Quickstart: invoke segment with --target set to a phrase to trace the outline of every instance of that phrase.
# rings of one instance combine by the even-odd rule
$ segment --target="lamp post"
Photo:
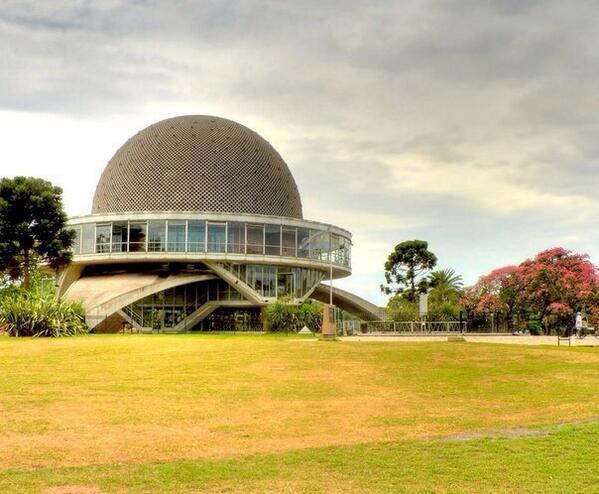
[[[329,303],[332,307],[333,303],[333,263],[332,258],[333,256],[332,233],[329,226],[329,268],[330,282],[329,299]]]

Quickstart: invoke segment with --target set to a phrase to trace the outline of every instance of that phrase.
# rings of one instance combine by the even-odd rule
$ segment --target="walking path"
[[[464,335],[465,341],[470,342],[495,343],[506,344],[535,345],[545,345],[558,346],[557,336],[531,336],[495,335]],[[340,337],[341,340],[346,341],[365,342],[369,341],[402,342],[447,341],[449,335],[424,335],[365,335]],[[592,346],[599,347],[599,339],[592,336],[588,336],[583,339],[571,338],[571,346]],[[559,345],[568,346],[568,340],[562,340]],[[459,336],[459,334],[451,335],[452,336]]]

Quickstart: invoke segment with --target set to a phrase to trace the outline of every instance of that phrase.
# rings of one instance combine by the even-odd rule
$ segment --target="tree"
[[[428,250],[428,242],[420,240],[409,240],[397,244],[385,263],[385,274],[386,285],[381,285],[381,291],[387,294],[400,294],[410,301],[415,301],[418,293],[424,293],[428,287],[427,273],[436,265],[437,257],[433,253]]]
[[[465,291],[462,301],[462,305],[467,309],[479,314],[489,314],[498,312],[506,314],[511,314],[516,307],[518,294],[516,278],[518,270],[517,266],[511,265],[499,268],[492,271],[488,274],[480,277],[476,284]]]
[[[574,313],[579,310],[586,312],[591,320],[599,322],[599,276],[596,268],[591,262],[587,254],[577,254],[560,247],[556,247],[541,252],[517,266],[508,266],[497,269],[479,279],[475,285],[465,291],[461,304],[468,310],[478,314],[504,313],[510,322],[512,314],[521,314],[533,320],[541,321],[546,333],[566,328],[573,323]]]
[[[596,268],[591,262],[587,254],[576,254],[559,246],[541,252],[532,259],[527,260],[520,264],[516,281],[516,287],[520,305],[528,308],[536,314],[543,323],[547,332],[569,324],[573,324],[573,314],[579,310],[591,310],[596,303],[599,290],[599,276]]]
[[[432,289],[429,294],[429,301],[437,304],[452,303],[456,303],[463,288],[462,276],[456,274],[454,270],[450,269],[432,271],[429,275],[429,285]]]
[[[6,178],[0,179],[0,271],[7,273],[11,279],[22,279],[24,288],[29,290],[32,268],[41,263],[46,263],[50,268],[57,270],[71,261],[70,249],[75,233],[66,227],[67,219],[62,203],[62,189],[38,178],[24,177],[16,177],[12,179]]]

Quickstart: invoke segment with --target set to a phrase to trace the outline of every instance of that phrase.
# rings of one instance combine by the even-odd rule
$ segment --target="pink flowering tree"
[[[596,266],[593,265],[586,254],[577,254],[560,247],[539,252],[534,258],[526,260],[518,266],[508,266],[497,269],[479,279],[475,286],[467,288],[461,301],[463,307],[477,314],[502,313],[509,317],[513,314],[522,314],[542,322],[546,333],[555,330],[565,329],[573,325],[575,312],[581,310],[586,312],[591,323],[599,328],[599,277]]]
[[[481,276],[475,285],[465,290],[461,303],[463,307],[478,314],[489,314],[494,312],[498,312],[507,314],[513,311],[516,301],[514,293],[514,276],[518,268],[515,266],[506,266],[494,270],[485,276]]]
[[[554,329],[573,325],[574,313],[578,310],[592,311],[596,305],[599,292],[599,277],[596,266],[591,263],[587,254],[577,254],[560,247],[556,247],[539,253],[534,258],[524,261],[518,268],[516,282],[519,303],[524,307],[535,313],[544,324],[546,333]]]

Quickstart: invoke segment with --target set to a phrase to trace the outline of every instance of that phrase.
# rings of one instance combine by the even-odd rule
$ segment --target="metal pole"
[[[332,234],[329,230],[329,252],[330,284],[330,291],[329,304],[333,306],[333,273],[332,252]]]

